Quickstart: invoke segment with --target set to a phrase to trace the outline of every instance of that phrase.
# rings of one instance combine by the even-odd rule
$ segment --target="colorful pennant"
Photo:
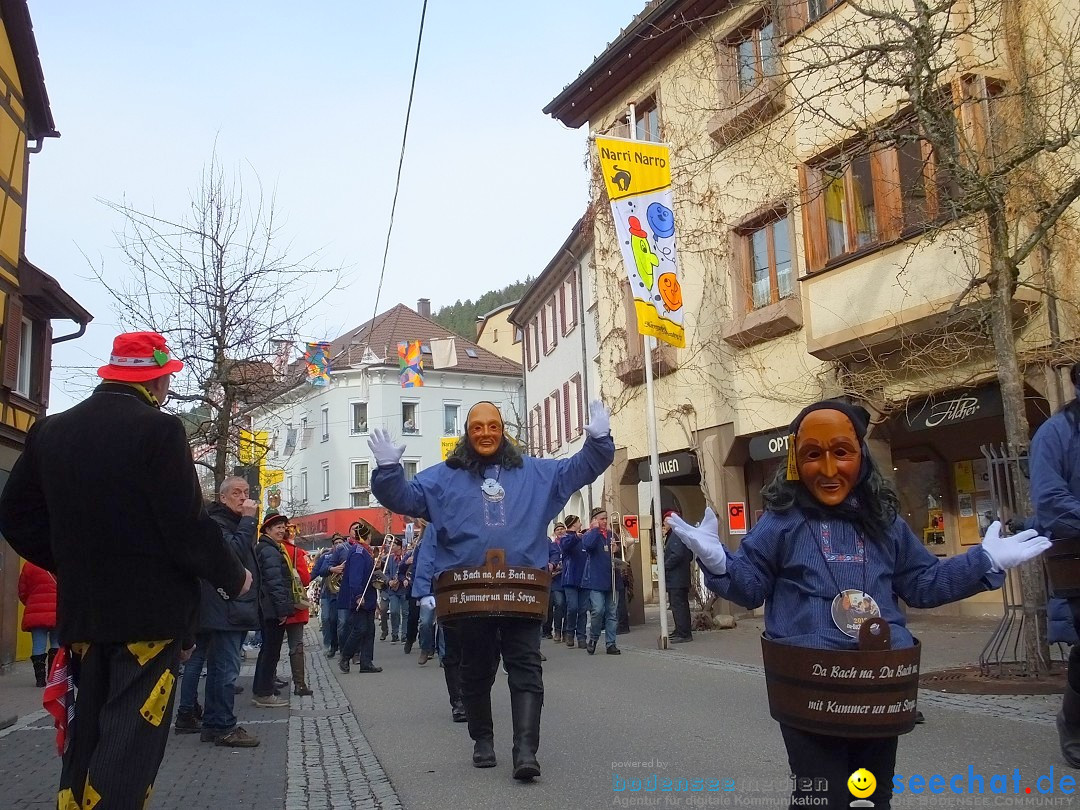
[[[423,387],[423,361],[420,341],[416,341],[402,342],[398,344],[399,367],[400,373],[400,383],[402,388]]]

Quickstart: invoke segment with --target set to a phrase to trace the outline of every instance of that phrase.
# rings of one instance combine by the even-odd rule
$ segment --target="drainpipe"
[[[577,265],[579,281],[578,288],[579,327],[581,335],[582,379],[584,408],[589,406],[590,396],[588,381],[588,371],[590,367],[590,359],[587,355],[587,348],[585,324],[584,283],[584,275],[583,264],[580,258],[569,249],[564,247],[564,251]],[[591,483],[587,489],[588,497],[588,509],[590,513],[593,508],[593,486]]]
[[[55,338],[54,338],[49,342],[53,345],[71,340],[76,339],[84,335],[87,327],[87,323],[79,323],[79,329],[74,333]]]

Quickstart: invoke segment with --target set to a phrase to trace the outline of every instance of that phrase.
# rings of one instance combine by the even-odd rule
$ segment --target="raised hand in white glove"
[[[600,438],[609,435],[610,431],[610,413],[601,400],[594,400],[590,403],[589,410],[589,422],[584,428],[590,437],[595,438]]]
[[[702,521],[695,527],[687,523],[678,514],[672,514],[664,522],[672,531],[676,532],[685,544],[708,570],[718,575],[726,573],[727,563],[727,553],[719,537],[719,525],[717,517],[711,507],[707,507]]]
[[[423,608],[431,610],[435,610],[436,601],[434,596],[430,595],[422,597],[419,601],[419,605]]]
[[[1051,547],[1052,541],[1046,537],[1040,536],[1036,529],[1029,529],[1011,536],[1001,537],[1001,521],[995,521],[988,528],[981,545],[991,562],[995,572],[1005,571],[1035,558]]]
[[[399,464],[405,450],[405,445],[395,444],[387,430],[383,428],[374,428],[368,442],[369,447],[378,466],[386,466]]]

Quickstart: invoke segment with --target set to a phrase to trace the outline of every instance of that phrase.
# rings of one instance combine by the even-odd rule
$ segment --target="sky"
[[[26,254],[95,316],[84,337],[54,346],[50,413],[65,409],[87,395],[120,327],[111,298],[92,275],[90,261],[112,281],[127,274],[115,239],[124,222],[100,200],[119,201],[168,217],[182,214],[214,149],[227,170],[253,171],[275,196],[292,256],[317,251],[320,265],[346,267],[348,286],[312,314],[309,339],[331,339],[371,318],[387,227],[423,0],[385,3],[327,0],[302,5],[271,0],[194,0],[181,4],[130,2],[83,3],[30,0],[29,4],[54,119],[63,137],[49,140],[30,161]],[[552,0],[538,5],[472,0],[429,0],[402,182],[379,311],[426,296],[435,310],[541,272],[587,205],[586,130],[570,130],[540,111],[642,10],[645,0]],[[55,322],[56,335],[72,332],[71,323]]]

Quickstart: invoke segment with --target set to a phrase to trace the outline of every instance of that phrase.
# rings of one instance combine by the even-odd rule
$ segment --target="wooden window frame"
[[[663,128],[660,113],[659,99],[657,93],[652,93],[634,104],[634,130],[637,134],[639,122],[647,122],[646,116],[654,110],[656,114],[656,132],[650,134],[647,127],[643,127],[645,131],[645,137],[638,136],[636,140],[658,143],[662,141],[661,133]]]
[[[558,344],[558,335],[559,329],[557,321],[558,317],[558,304],[556,295],[554,293],[544,304],[542,308],[542,319],[545,331],[544,338],[544,356],[550,355],[554,351]]]
[[[580,437],[584,431],[584,392],[581,374],[576,372],[570,379],[570,384],[573,385],[575,390],[574,399],[576,411],[576,419],[574,425],[574,438]]]
[[[570,305],[567,309],[569,316],[564,322],[563,333],[565,337],[577,326],[579,317],[578,306],[577,271],[570,272],[570,274],[563,287],[570,300]]]
[[[780,55],[779,47],[781,40],[780,26],[770,12],[763,10],[744,23],[734,32],[724,39],[724,47],[730,50],[726,62],[734,68],[732,77],[736,90],[735,98],[744,99],[761,88],[765,81],[774,74],[765,74],[762,46],[762,33],[765,27],[773,24],[774,59],[779,61]],[[743,86],[739,70],[739,46],[748,41],[753,42],[754,52],[754,82],[748,86]]]
[[[775,227],[781,223],[788,233],[789,251],[791,251],[790,213],[786,207],[777,207],[747,223],[738,226],[733,230],[737,239],[736,253],[739,266],[739,275],[745,296],[744,311],[749,312],[762,309],[779,302],[784,299],[796,296],[794,278],[794,256],[792,256],[792,293],[787,296],[780,296],[779,289],[774,237]],[[767,252],[769,267],[770,293],[768,302],[759,305],[755,303],[753,293],[753,235],[762,230],[767,230]]]
[[[556,388],[548,397],[546,401],[552,402],[551,415],[553,419],[551,422],[554,428],[549,435],[549,448],[552,453],[558,452],[562,445],[562,425],[560,401],[560,391]]]
[[[571,431],[572,433],[571,416],[570,383],[568,381],[563,383],[562,390],[562,399],[563,403],[562,414],[562,434],[568,444],[571,440]]]

